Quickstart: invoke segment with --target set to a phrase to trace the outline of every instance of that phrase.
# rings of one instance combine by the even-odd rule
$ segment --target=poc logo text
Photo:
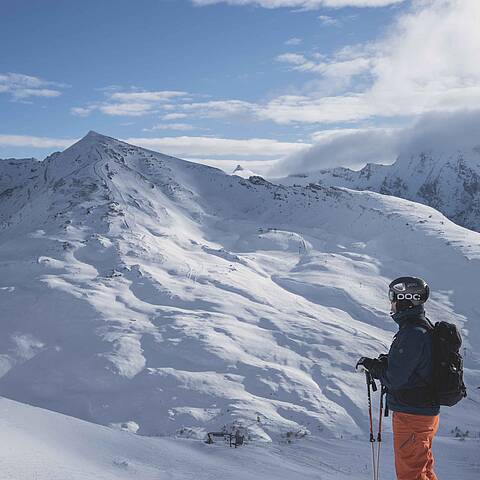
[[[421,296],[420,294],[416,294],[406,293],[407,294],[398,293],[396,296],[397,300],[414,300],[419,301],[421,300]]]

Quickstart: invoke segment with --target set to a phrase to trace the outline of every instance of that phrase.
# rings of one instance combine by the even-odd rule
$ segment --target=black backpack
[[[462,342],[461,336],[457,328],[454,324],[442,321],[438,322],[434,325],[428,320],[429,325],[428,329],[432,337],[433,343],[433,391],[434,401],[437,405],[452,406],[467,396],[467,391],[463,379],[463,359],[460,353]]]

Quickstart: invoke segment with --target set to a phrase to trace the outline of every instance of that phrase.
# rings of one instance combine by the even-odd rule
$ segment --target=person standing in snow
[[[398,480],[437,480],[433,470],[434,460],[432,452],[432,441],[438,429],[440,408],[432,399],[433,352],[432,338],[429,332],[431,324],[425,316],[424,305],[429,296],[429,287],[424,280],[413,277],[400,277],[389,284],[389,297],[391,304],[391,316],[399,328],[388,354],[375,359],[362,357],[357,364],[363,366],[373,378],[379,379],[387,391],[387,406],[393,413],[392,421],[394,441],[395,465]]]

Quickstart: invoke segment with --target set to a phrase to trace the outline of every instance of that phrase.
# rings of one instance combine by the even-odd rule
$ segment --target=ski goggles
[[[421,294],[417,293],[396,293],[392,291],[389,291],[389,298],[391,302],[402,300],[416,301],[418,302],[422,301],[422,297]]]

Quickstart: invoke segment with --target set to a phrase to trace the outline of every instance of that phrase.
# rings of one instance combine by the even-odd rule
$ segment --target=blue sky
[[[0,10],[0,156],[34,156],[40,158],[92,130],[138,143],[160,151],[229,168],[236,161],[270,164],[274,160],[294,154],[333,134],[369,129],[390,129],[404,125],[423,112],[432,110],[430,100],[418,107],[417,86],[439,82],[419,67],[429,55],[436,53],[434,47],[412,59],[415,78],[405,71],[402,41],[417,43],[422,24],[416,19],[423,17],[425,25],[441,16],[446,31],[462,10],[456,1],[348,0],[134,0],[75,1],[55,0],[2,0]],[[440,86],[442,104],[454,101],[448,97],[466,77],[462,70],[462,77]],[[415,87],[406,94],[398,75]],[[452,58],[447,58],[439,73],[447,71]],[[376,7],[354,7],[360,5],[384,5]],[[286,7],[271,8],[280,3]]]

